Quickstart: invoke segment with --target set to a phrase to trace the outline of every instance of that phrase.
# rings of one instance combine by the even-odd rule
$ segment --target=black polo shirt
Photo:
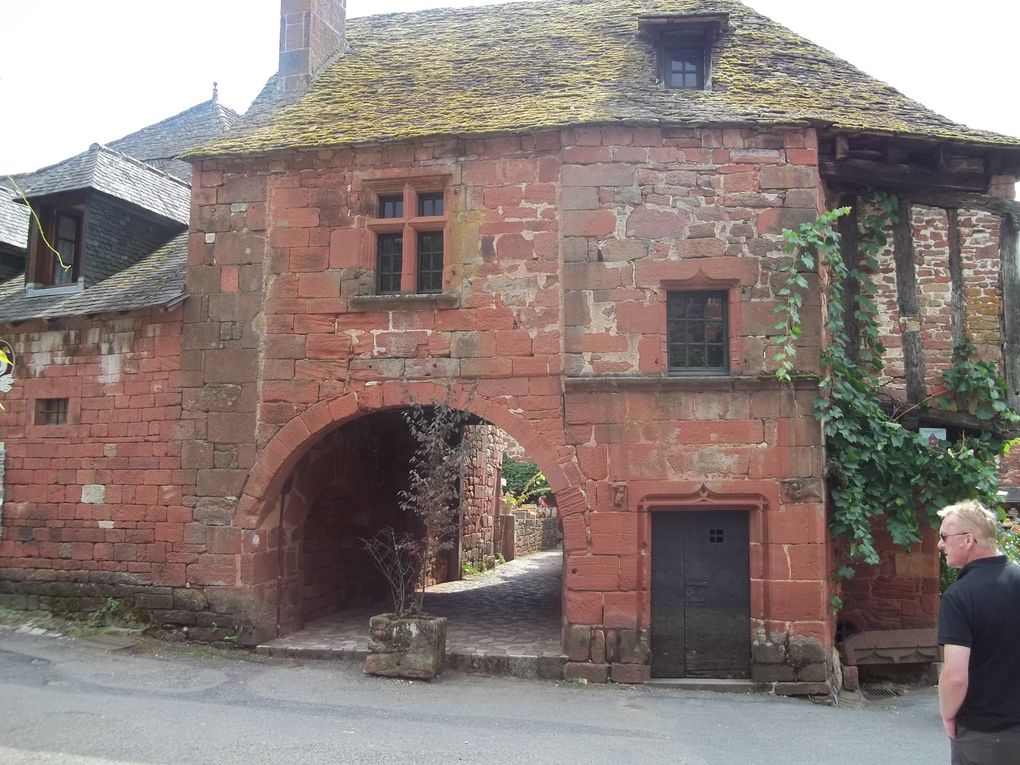
[[[997,731],[1020,725],[1020,565],[1009,562],[1005,555],[977,559],[963,567],[956,582],[943,594],[939,617],[938,643],[970,647],[968,690],[957,719],[967,728],[979,731]]]

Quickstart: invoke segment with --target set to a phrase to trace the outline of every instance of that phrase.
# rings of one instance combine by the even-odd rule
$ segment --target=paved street
[[[427,588],[425,607],[431,615],[448,617],[447,658],[454,666],[468,666],[473,663],[491,665],[500,659],[514,658],[513,666],[527,676],[535,676],[538,656],[560,657],[560,612],[562,551],[557,549],[535,553],[504,564],[486,572]],[[343,611],[319,619],[297,633],[268,642],[259,647],[259,651],[281,656],[320,657],[365,656],[368,648],[368,624],[370,617],[389,607],[388,602],[370,607]]]
[[[830,709],[803,700],[747,695],[728,695],[628,686],[599,686],[449,673],[429,684],[367,677],[352,662],[300,661],[145,642],[134,648],[111,650],[92,641],[32,635],[0,627],[0,763],[69,763],[73,765],[108,765],[112,763],[453,763],[669,763],[673,765],[852,765],[866,763],[929,765],[947,761],[947,747],[940,731],[933,688],[882,701]]]

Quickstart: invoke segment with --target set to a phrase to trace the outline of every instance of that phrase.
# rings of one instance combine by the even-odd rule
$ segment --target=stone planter
[[[446,635],[447,621],[445,617],[407,617],[399,618],[393,614],[382,614],[371,617],[369,651],[365,664],[366,673],[380,676],[422,679],[429,679],[441,673],[445,664]]]

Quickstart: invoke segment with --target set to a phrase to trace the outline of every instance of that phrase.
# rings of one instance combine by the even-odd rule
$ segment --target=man
[[[1017,765],[1020,761],[1020,567],[998,552],[996,540],[997,518],[978,501],[968,501],[946,507],[937,513],[943,518],[938,547],[945,554],[948,566],[961,569],[957,582],[944,593],[939,618],[938,643],[944,646],[944,662],[939,684],[940,709],[945,729],[951,739],[951,765]]]

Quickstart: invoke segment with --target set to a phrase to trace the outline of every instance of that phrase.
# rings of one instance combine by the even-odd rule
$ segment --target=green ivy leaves
[[[869,276],[878,272],[877,256],[886,245],[888,226],[899,218],[899,200],[893,195],[872,192],[859,206],[859,251],[863,259],[854,269],[848,268],[840,252],[836,220],[850,213],[849,206],[830,210],[796,231],[783,230],[784,251],[793,257],[782,270],[786,277],[774,311],[782,318],[776,325],[776,378],[789,382],[793,372],[805,290],[810,286],[805,274],[814,272],[817,258],[826,300],[826,335],[821,357],[824,373],[814,412],[823,425],[828,456],[827,475],[831,500],[830,531],[843,540],[849,562],[879,563],[872,525],[880,516],[894,543],[905,546],[920,541],[923,524],[936,525],[938,508],[963,499],[974,498],[996,507],[998,484],[995,458],[1003,448],[1004,431],[1020,419],[1006,404],[1006,387],[993,362],[971,360],[974,346],[955,349],[957,362],[944,376],[946,395],[929,401],[944,406],[963,404],[989,426],[980,436],[961,437],[955,444],[935,446],[906,428],[882,407],[878,394],[885,350],[879,339],[876,299],[877,286]],[[848,354],[845,321],[846,285],[851,279],[857,286],[853,312],[860,329],[859,349],[855,359]],[[853,569],[843,564],[833,575],[838,579],[849,579]],[[837,595],[833,597],[834,608],[842,606]]]

